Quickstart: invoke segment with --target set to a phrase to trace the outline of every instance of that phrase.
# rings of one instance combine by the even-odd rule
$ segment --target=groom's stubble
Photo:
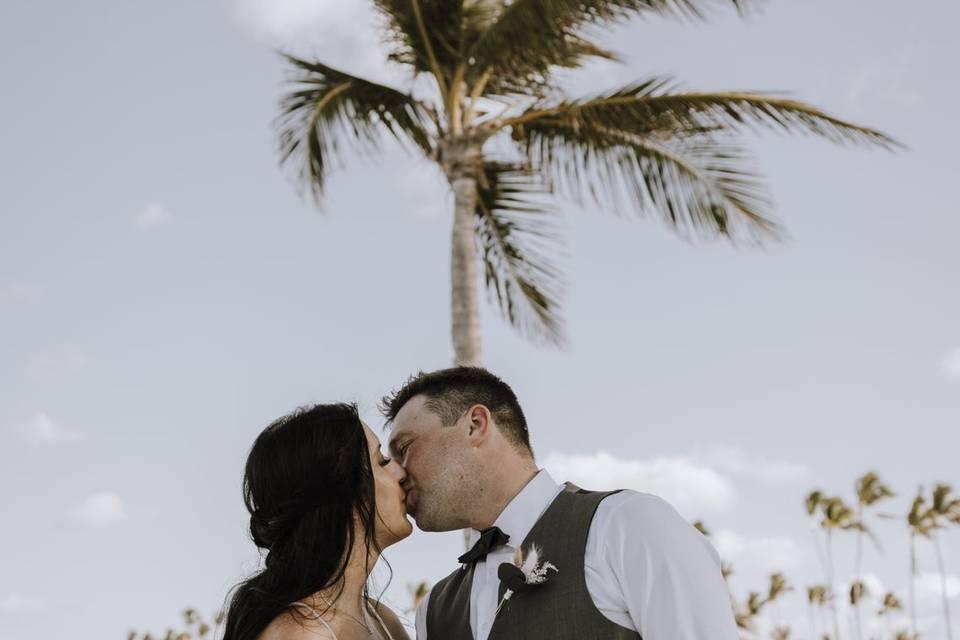
[[[416,501],[413,515],[419,528],[424,531],[440,532],[468,528],[472,520],[472,508],[482,496],[483,488],[480,479],[481,469],[476,469],[477,461],[469,455],[466,445],[453,433],[446,433],[438,441],[434,451],[428,453],[432,472],[424,482],[415,481]],[[440,427],[445,430],[453,427]]]

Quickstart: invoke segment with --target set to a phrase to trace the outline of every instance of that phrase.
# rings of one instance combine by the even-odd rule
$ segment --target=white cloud
[[[16,594],[12,594],[0,599],[0,613],[7,615],[19,615],[39,612],[42,606],[38,600],[21,596]]]
[[[79,434],[65,430],[59,425],[46,413],[40,412],[21,425],[21,430],[29,439],[42,444],[48,444],[52,445],[66,443],[75,441],[79,439]]]
[[[255,36],[264,40],[277,44],[289,44],[295,40],[308,37],[346,27],[361,13],[365,2],[358,0],[236,0],[234,6],[236,17],[243,23],[252,29]]]
[[[584,488],[597,490],[621,488],[627,488],[654,494],[664,498],[682,513],[689,516],[705,512],[729,511],[735,502],[733,486],[727,478],[715,470],[684,457],[662,457],[649,460],[631,460],[618,458],[604,451],[588,455],[567,455],[553,452],[544,459],[543,466],[559,481],[570,481]]]
[[[13,283],[1,289],[0,290],[0,303],[7,304],[24,304],[36,301],[40,296],[40,291],[37,287],[23,283]]]
[[[916,578],[916,592],[918,601],[935,601],[937,604],[941,602],[944,590],[939,573],[931,572],[924,572]],[[946,589],[945,589],[948,600],[952,600],[960,596],[960,578],[952,575],[947,575],[945,579]]]
[[[76,373],[85,367],[87,363],[87,358],[81,351],[74,347],[67,346],[60,350],[55,352],[34,356],[28,364],[27,373],[32,380],[43,380]]]
[[[790,462],[768,459],[746,453],[740,448],[727,445],[717,445],[697,455],[697,459],[710,466],[732,475],[774,483],[784,483],[801,481],[811,476],[813,472],[804,465]]]
[[[774,572],[786,573],[804,567],[810,562],[812,554],[810,549],[802,545],[792,538],[778,537],[747,538],[728,529],[720,529],[712,538],[722,559],[732,564],[737,575],[743,575],[751,577],[764,577]]]
[[[168,222],[173,219],[173,215],[161,205],[157,203],[148,203],[135,220],[137,227],[144,229],[154,227]]]
[[[947,354],[943,359],[941,364],[943,372],[949,377],[960,378],[960,348],[957,348],[947,353]]]
[[[104,527],[121,522],[127,519],[123,501],[117,494],[106,492],[96,494],[88,498],[71,510],[70,514],[74,521],[80,524],[93,527]]]
[[[383,20],[376,12],[372,2],[365,0],[232,0],[233,17],[261,43],[298,56],[318,57],[327,64],[380,81],[396,78],[396,69],[386,62],[387,50],[382,44],[384,36],[380,29]]]

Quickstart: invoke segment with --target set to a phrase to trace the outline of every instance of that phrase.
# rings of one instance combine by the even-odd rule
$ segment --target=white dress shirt
[[[709,541],[666,502],[656,496],[625,489],[600,502],[590,527],[585,552],[585,575],[588,592],[595,606],[605,617],[619,625],[638,632],[644,640],[738,640],[728,589],[721,575],[719,556]],[[562,489],[545,470],[541,470],[507,506],[494,524],[510,537],[510,543],[491,552],[486,559],[476,562],[470,599],[470,624],[474,640],[487,640],[495,615],[499,585],[497,569],[502,562],[511,562],[515,551],[550,504]],[[426,614],[430,599],[428,594],[418,607],[416,619],[417,640],[427,640]],[[479,532],[471,531],[471,545],[479,538]]]

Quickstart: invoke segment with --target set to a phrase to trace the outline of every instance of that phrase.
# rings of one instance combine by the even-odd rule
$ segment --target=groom
[[[389,447],[406,469],[407,509],[423,531],[471,530],[471,549],[457,559],[461,566],[434,586],[417,610],[417,640],[638,640],[737,640],[738,634],[717,554],[708,541],[667,503],[655,496],[628,490],[595,493],[559,483],[536,465],[523,412],[510,386],[482,368],[459,367],[415,375],[399,390],[384,398],[381,409],[392,427]],[[540,548],[540,562],[556,566],[541,573],[547,578],[539,584],[527,585],[522,573],[500,565],[513,564],[518,550],[528,558],[533,544]],[[591,439],[591,425],[581,425],[585,442]]]

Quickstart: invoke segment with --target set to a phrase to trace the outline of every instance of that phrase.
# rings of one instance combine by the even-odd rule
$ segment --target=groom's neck
[[[499,516],[533,478],[539,471],[533,459],[517,457],[498,461],[490,465],[489,471],[485,476],[488,480],[484,485],[483,497],[475,512],[476,519],[472,526],[479,531],[492,526]]]

